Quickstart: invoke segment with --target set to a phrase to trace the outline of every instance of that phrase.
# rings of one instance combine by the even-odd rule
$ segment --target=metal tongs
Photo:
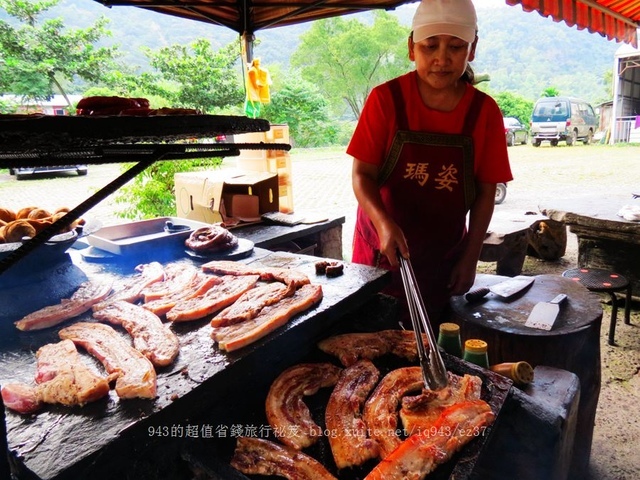
[[[399,264],[413,328],[415,335],[419,360],[425,385],[429,389],[435,391],[445,388],[448,384],[448,378],[445,366],[439,351],[437,344],[416,280],[410,261],[398,254]],[[426,348],[423,339],[423,332],[428,337],[428,344]]]

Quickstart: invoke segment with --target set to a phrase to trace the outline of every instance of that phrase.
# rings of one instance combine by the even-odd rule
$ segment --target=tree
[[[316,85],[339,115],[343,113],[346,105],[355,118],[359,118],[360,112],[369,93],[373,87],[409,70],[410,63],[408,59],[407,45],[408,29],[400,25],[397,18],[383,11],[373,12],[374,24],[369,26],[355,19],[347,20],[338,17],[314,22],[310,30],[301,36],[301,44],[291,59],[291,64],[300,68],[304,79]]]
[[[543,97],[556,97],[560,95],[558,88],[551,86],[553,87],[548,87],[544,89],[544,90],[540,96]]]
[[[294,73],[286,78],[282,84],[280,89],[271,96],[271,103],[265,105],[261,116],[274,124],[285,123],[289,125],[291,139],[294,139],[297,147],[313,147],[324,146],[335,143],[337,130],[337,125],[330,121],[328,103],[320,93],[315,85],[305,81]]]
[[[510,92],[502,92],[492,96],[496,101],[504,117],[515,117],[522,123],[526,125],[529,123],[534,106],[533,102]]]
[[[117,47],[98,47],[94,44],[111,33],[106,29],[108,21],[104,16],[98,19],[95,24],[84,29],[65,29],[62,19],[50,19],[39,24],[38,19],[41,14],[59,3],[59,0],[30,1],[26,0],[0,0],[0,7],[22,24],[16,27],[0,19],[0,56],[3,63],[0,75],[0,93],[12,93],[30,100],[50,99],[56,89],[60,92],[72,106],[60,81],[64,79],[71,81],[76,76],[88,81],[99,81],[114,65],[114,59],[119,55]]]
[[[156,89],[155,93],[171,99],[176,107],[187,107],[196,108],[205,113],[212,110],[241,104],[244,99],[242,84],[237,68],[240,49],[237,42],[228,45],[217,51],[213,50],[209,41],[205,39],[198,39],[187,47],[180,45],[174,45],[154,51],[146,48],[145,53],[150,60],[151,64],[170,84],[164,86],[160,83],[150,84]]]
[[[116,193],[115,202],[123,206],[122,210],[118,211],[117,215],[121,217],[135,220],[176,215],[176,205],[174,177],[176,173],[200,170],[210,170],[220,166],[221,158],[213,158],[175,161],[158,161],[147,168]],[[122,164],[122,172],[127,171],[133,164]]]

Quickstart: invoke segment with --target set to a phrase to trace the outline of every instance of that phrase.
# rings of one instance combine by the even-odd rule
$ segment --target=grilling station
[[[255,343],[234,352],[222,352],[212,342],[206,320],[173,326],[180,339],[180,353],[175,364],[158,370],[158,396],[153,400],[119,400],[113,391],[105,399],[77,408],[49,405],[33,416],[5,410],[6,442],[11,471],[19,479],[114,478],[192,478],[194,470],[209,478],[247,478],[228,465],[239,428],[256,433],[265,429],[264,399],[273,379],[287,367],[302,362],[328,360],[316,346],[319,340],[338,333],[378,331],[398,328],[395,302],[379,293],[390,279],[387,271],[355,264],[345,264],[344,274],[333,279],[317,274],[314,268],[319,256],[268,250],[270,246],[342,228],[343,217],[309,225],[253,225],[237,229],[238,237],[255,242],[255,247],[236,261],[256,267],[290,268],[304,273],[315,283],[321,284],[324,294],[321,303]],[[599,335],[602,312],[597,296],[569,279],[541,276],[529,288],[506,300],[491,293],[470,303],[462,297],[454,299],[451,320],[461,325],[463,336],[489,340],[491,363],[527,360],[536,370],[533,383],[516,387],[509,378],[443,353],[446,368],[456,374],[472,373],[483,380],[482,395],[496,415],[496,423],[428,478],[511,478],[515,470],[521,478],[570,478],[569,472],[586,472],[600,384]],[[4,123],[5,143],[14,147],[0,154],[3,166],[59,162],[61,157],[83,155],[83,163],[121,161],[123,155],[139,155],[139,163],[70,212],[67,222],[80,217],[133,174],[161,158],[177,159],[191,155],[235,155],[240,148],[262,148],[265,144],[196,145],[195,152],[179,141],[183,136],[229,134],[270,129],[266,122],[235,117],[197,116],[190,118],[65,118],[61,122],[74,121],[72,129],[49,118],[23,118]],[[1,342],[0,383],[13,382],[33,383],[37,349],[58,341],[57,328],[28,332],[17,331],[14,322],[32,311],[67,298],[87,279],[109,277],[117,283],[131,276],[140,262],[158,261],[166,265],[200,265],[204,260],[187,256],[182,245],[136,249],[135,255],[114,255],[96,259],[76,236],[55,243],[50,240],[61,225],[54,225],[7,255],[0,261],[0,314]],[[568,295],[552,331],[531,330],[523,325],[535,303],[549,301],[559,292]],[[335,472],[328,445],[321,442],[312,453]],[[487,287],[509,279],[498,275],[479,275],[476,287]],[[325,403],[313,399],[309,408],[320,423]],[[384,372],[404,364],[386,357],[378,367]],[[340,478],[362,478],[367,470],[340,472]],[[164,130],[171,142],[149,144]],[[121,121],[130,122],[123,135],[114,129]],[[30,132],[30,145],[17,140],[24,131]],[[320,248],[316,252],[328,260],[335,252]],[[78,319],[92,322],[90,311]],[[57,129],[57,140],[51,141],[51,129]],[[73,149],[66,147],[71,132]]]
[[[180,354],[174,363],[157,371],[157,396],[153,399],[120,400],[112,390],[107,397],[79,408],[48,405],[34,415],[21,415],[2,407],[0,446],[8,454],[0,459],[0,477],[45,480],[92,478],[178,479],[203,478],[247,479],[229,464],[238,435],[270,437],[263,401],[279,372],[301,362],[333,361],[316,347],[318,342],[335,334],[398,329],[395,301],[379,293],[391,279],[385,270],[345,263],[343,275],[332,279],[316,273],[318,259],[341,259],[341,248],[337,243],[344,216],[291,226],[258,224],[237,229],[238,237],[254,245],[234,261],[258,268],[285,268],[300,271],[323,288],[323,301],[256,342],[232,353],[216,348],[206,320],[173,326],[180,340]],[[482,381],[481,398],[488,403],[497,420],[427,478],[442,479],[549,479],[586,478],[600,381],[599,339],[602,311],[598,296],[567,277],[537,276],[530,287],[506,299],[492,292],[470,302],[463,297],[453,298],[450,321],[460,324],[462,337],[485,339],[489,344],[489,363],[528,361],[534,368],[534,381],[518,386],[506,377],[442,352],[445,367],[452,373],[477,375]],[[135,255],[101,255],[84,247],[92,226],[63,235],[57,233],[89,212],[92,208],[156,161],[194,158],[238,156],[241,151],[288,151],[290,145],[182,143],[184,139],[267,132],[270,124],[258,118],[203,116],[89,118],[35,117],[0,119],[0,166],[11,167],[80,163],[93,164],[137,161],[133,167],[19,248],[0,252],[0,385],[10,382],[33,383],[36,366],[35,352],[43,345],[59,341],[56,328],[27,332],[18,332],[13,323],[33,310],[67,299],[84,281],[108,277],[116,283],[131,277],[138,263],[149,261],[186,267],[202,265],[202,260],[185,254],[181,244],[138,250]],[[225,26],[242,34],[251,61],[253,33],[258,29],[307,21],[374,8],[393,8],[408,2],[393,0],[370,3],[361,1],[297,4],[237,2],[234,8],[182,1],[162,6],[134,0],[107,5],[129,5]],[[520,273],[525,253],[525,231],[532,221],[501,225],[485,244],[484,261],[498,261],[498,275],[479,275],[473,289],[493,287]],[[598,21],[605,7],[576,4],[594,23],[581,26],[619,40],[636,42],[635,24],[616,13],[614,24]],[[540,301],[546,303],[559,294],[567,295],[551,330],[536,330],[525,326],[529,314]],[[309,453],[340,479],[363,478],[372,465],[337,472],[324,437]],[[307,407],[320,425],[329,392],[308,397]],[[376,365],[383,374],[408,363],[385,355]],[[562,21],[566,18],[546,12],[538,1],[508,0]],[[280,252],[280,245],[301,241],[303,247],[296,253]],[[84,359],[100,370],[99,362],[83,354]],[[188,224],[188,220],[171,218],[164,221]],[[89,311],[77,319],[93,321]],[[546,220],[557,220],[551,212]]]

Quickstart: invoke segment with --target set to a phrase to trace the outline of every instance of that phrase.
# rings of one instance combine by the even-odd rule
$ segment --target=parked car
[[[538,147],[542,141],[550,141],[551,146],[557,146],[559,141],[565,141],[568,146],[575,144],[578,140],[582,140],[585,145],[591,143],[595,131],[598,127],[598,119],[591,105],[584,100],[568,97],[543,97],[536,102],[531,119],[531,140],[533,146]]]
[[[526,126],[522,124],[519,120],[513,117],[503,117],[506,140],[508,146],[512,146],[516,144],[526,144],[528,140],[528,130]]]
[[[10,175],[15,175],[17,180],[20,180],[35,174],[44,174],[64,172],[75,172],[80,176],[87,175],[88,171],[87,165],[61,165],[59,166],[55,166],[25,167],[13,168],[9,170]]]

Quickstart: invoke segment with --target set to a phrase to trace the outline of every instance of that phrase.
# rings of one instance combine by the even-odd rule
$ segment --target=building
[[[623,44],[615,53],[614,60],[614,88],[609,127],[610,134],[609,139],[610,144],[625,142],[640,143],[640,50],[627,44]]]
[[[23,114],[28,114],[39,113],[49,115],[68,115],[68,104],[63,95],[55,95],[49,100],[30,103],[23,103],[23,98],[16,95],[2,95],[0,98],[0,103],[4,103],[10,106],[17,106],[16,113]],[[82,97],[81,95],[68,95],[69,100],[74,107]]]

